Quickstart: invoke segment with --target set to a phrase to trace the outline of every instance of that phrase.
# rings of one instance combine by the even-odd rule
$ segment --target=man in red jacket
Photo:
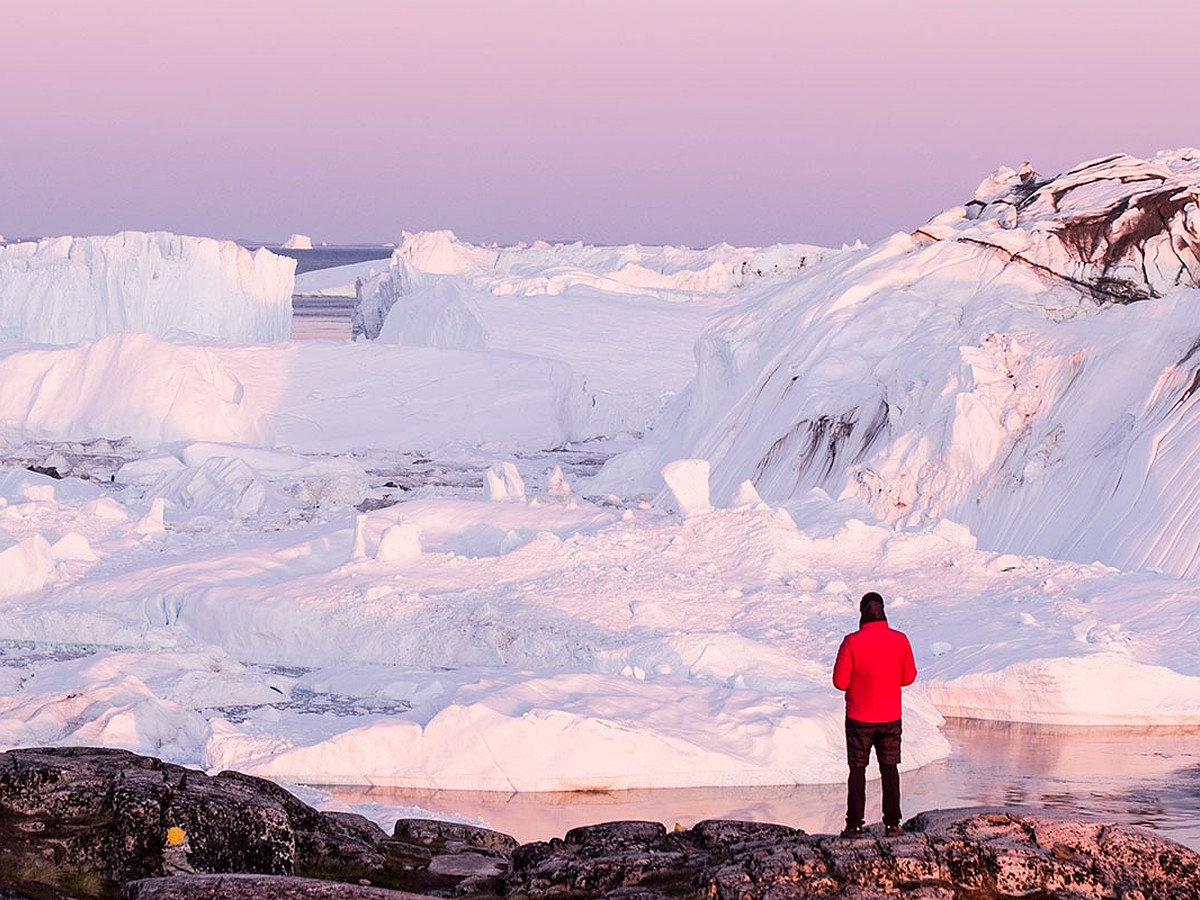
[[[883,607],[883,597],[875,592],[868,592],[861,598],[859,630],[844,637],[838,652],[833,672],[833,686],[845,692],[846,708],[845,730],[849,770],[845,837],[857,837],[863,834],[866,772],[872,747],[876,753],[882,783],[885,836],[901,834],[900,791],[898,765],[901,760],[901,688],[914,682],[917,672],[910,642],[904,633],[889,627]]]

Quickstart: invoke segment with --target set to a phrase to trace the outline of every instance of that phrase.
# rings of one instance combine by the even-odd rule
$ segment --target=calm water
[[[953,748],[952,758],[902,775],[903,806],[906,817],[928,809],[970,806],[998,806],[1052,809],[1145,827],[1200,851],[1200,730],[1065,728],[956,720],[943,729]],[[560,836],[576,825],[624,819],[642,819],[689,826],[705,818],[729,818],[786,823],[813,833],[831,833],[843,827],[844,785],[819,785],[728,789],[647,790],[602,793],[507,794],[336,787],[325,789],[346,802],[420,807],[435,813],[476,817],[524,842]],[[868,820],[878,817],[878,781],[868,783]]]
[[[351,298],[292,296],[293,316],[291,338],[295,340],[348,340],[351,336],[351,320],[356,300]],[[268,247],[275,253],[297,259],[297,275],[313,271],[374,260],[390,259],[392,249],[376,246],[338,246],[334,247],[317,247],[310,250],[297,250]]]
[[[356,302],[355,298],[324,297],[304,297],[294,296],[292,300],[293,314],[291,338],[295,340],[329,339],[336,340],[349,340],[352,334],[351,319]]]

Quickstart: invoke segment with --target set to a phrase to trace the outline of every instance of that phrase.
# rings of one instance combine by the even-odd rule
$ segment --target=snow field
[[[497,350],[483,354],[454,349],[389,347],[333,342],[288,342],[279,346],[170,343],[143,334],[125,333],[72,347],[49,349],[16,345],[0,346],[0,435],[10,441],[82,441],[101,435],[128,438],[145,449],[176,441],[208,441],[264,447],[277,445],[305,452],[345,452],[364,445],[400,447],[445,456],[452,446],[488,444],[536,451],[605,435],[639,432],[649,427],[671,394],[671,389],[598,392],[572,366],[545,357]],[[331,369],[345,374],[331,379]]]
[[[8,743],[111,743],[215,769],[231,767],[293,781],[466,789],[538,790],[827,782],[842,779],[841,704],[827,674],[841,634],[855,627],[857,594],[869,586],[886,594],[891,620],[913,639],[922,678],[906,694],[906,768],[945,756],[939,712],[1020,721],[1200,725],[1200,670],[1187,649],[1197,639],[1192,585],[1175,578],[981,551],[960,525],[907,534],[843,518],[837,504],[817,493],[788,512],[761,505],[676,516],[659,511],[597,507],[557,488],[553,473],[530,479],[525,498],[424,498],[367,513],[335,513],[278,530],[236,519],[233,511],[166,515],[167,530],[149,534],[141,527],[154,500],[130,483],[127,506],[95,489],[19,471],[6,477],[0,519],[14,546],[33,540],[77,550],[27,574],[43,584],[3,599],[4,675],[9,681],[0,729]],[[240,457],[280,478],[302,470],[260,451]],[[203,467],[222,448],[200,444],[177,453]],[[407,533],[403,554],[384,550],[396,527]]]

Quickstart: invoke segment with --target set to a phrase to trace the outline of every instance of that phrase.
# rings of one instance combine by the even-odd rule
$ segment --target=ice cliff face
[[[0,340],[64,345],[123,331],[140,331],[163,337],[182,332],[203,337],[264,341],[285,340],[290,334],[295,261],[261,249],[252,253],[232,242],[155,232],[124,232],[111,236],[78,238],[64,237],[0,246]]]
[[[480,292],[467,281],[444,274],[432,274],[416,269],[398,254],[391,260],[388,272],[360,282],[357,287],[358,301],[352,319],[353,334],[400,345],[467,349],[482,349],[486,343],[486,329],[474,299]]]
[[[973,201],[869,249],[831,260],[719,317],[697,346],[698,376],[658,426],[655,446],[615,462],[603,478],[650,488],[661,464],[684,456],[710,460],[715,502],[726,502],[747,479],[769,503],[799,500],[815,489],[862,505],[862,515],[900,526],[920,526],[946,517],[967,524],[986,548],[1190,574],[1200,573],[1200,508],[1193,491],[1200,478],[1200,296],[1197,292],[1197,187],[1200,183],[1200,152],[1183,150],[1143,162],[1124,155],[1088,163],[1054,179],[1005,169],[986,180]]]

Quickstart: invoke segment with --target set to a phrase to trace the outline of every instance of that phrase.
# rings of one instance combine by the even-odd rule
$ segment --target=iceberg
[[[615,461],[593,489],[651,493],[660,467],[677,458],[703,458],[711,462],[714,503],[727,504],[747,480],[768,504],[795,503],[813,490],[864,503],[877,520],[900,528],[926,527],[946,518],[963,524],[989,549],[1193,576],[1200,572],[1200,515],[1190,488],[1200,477],[1195,448],[1200,426],[1195,386],[1200,379],[1200,229],[1200,152],[1187,150],[1140,161],[1122,154],[1084,164],[1054,179],[1004,168],[984,181],[973,200],[868,249],[830,260],[719,315],[696,345],[697,375],[655,427],[653,441],[631,460]]]
[[[129,231],[110,236],[49,238],[0,246],[0,340],[48,344],[71,344],[124,331],[142,331],[164,339],[180,333],[202,337],[254,341],[284,341],[290,334],[295,261],[262,248],[252,252],[232,242],[160,232]]]
[[[302,234],[294,233],[281,245],[281,249],[312,250],[313,246],[311,237]]]

